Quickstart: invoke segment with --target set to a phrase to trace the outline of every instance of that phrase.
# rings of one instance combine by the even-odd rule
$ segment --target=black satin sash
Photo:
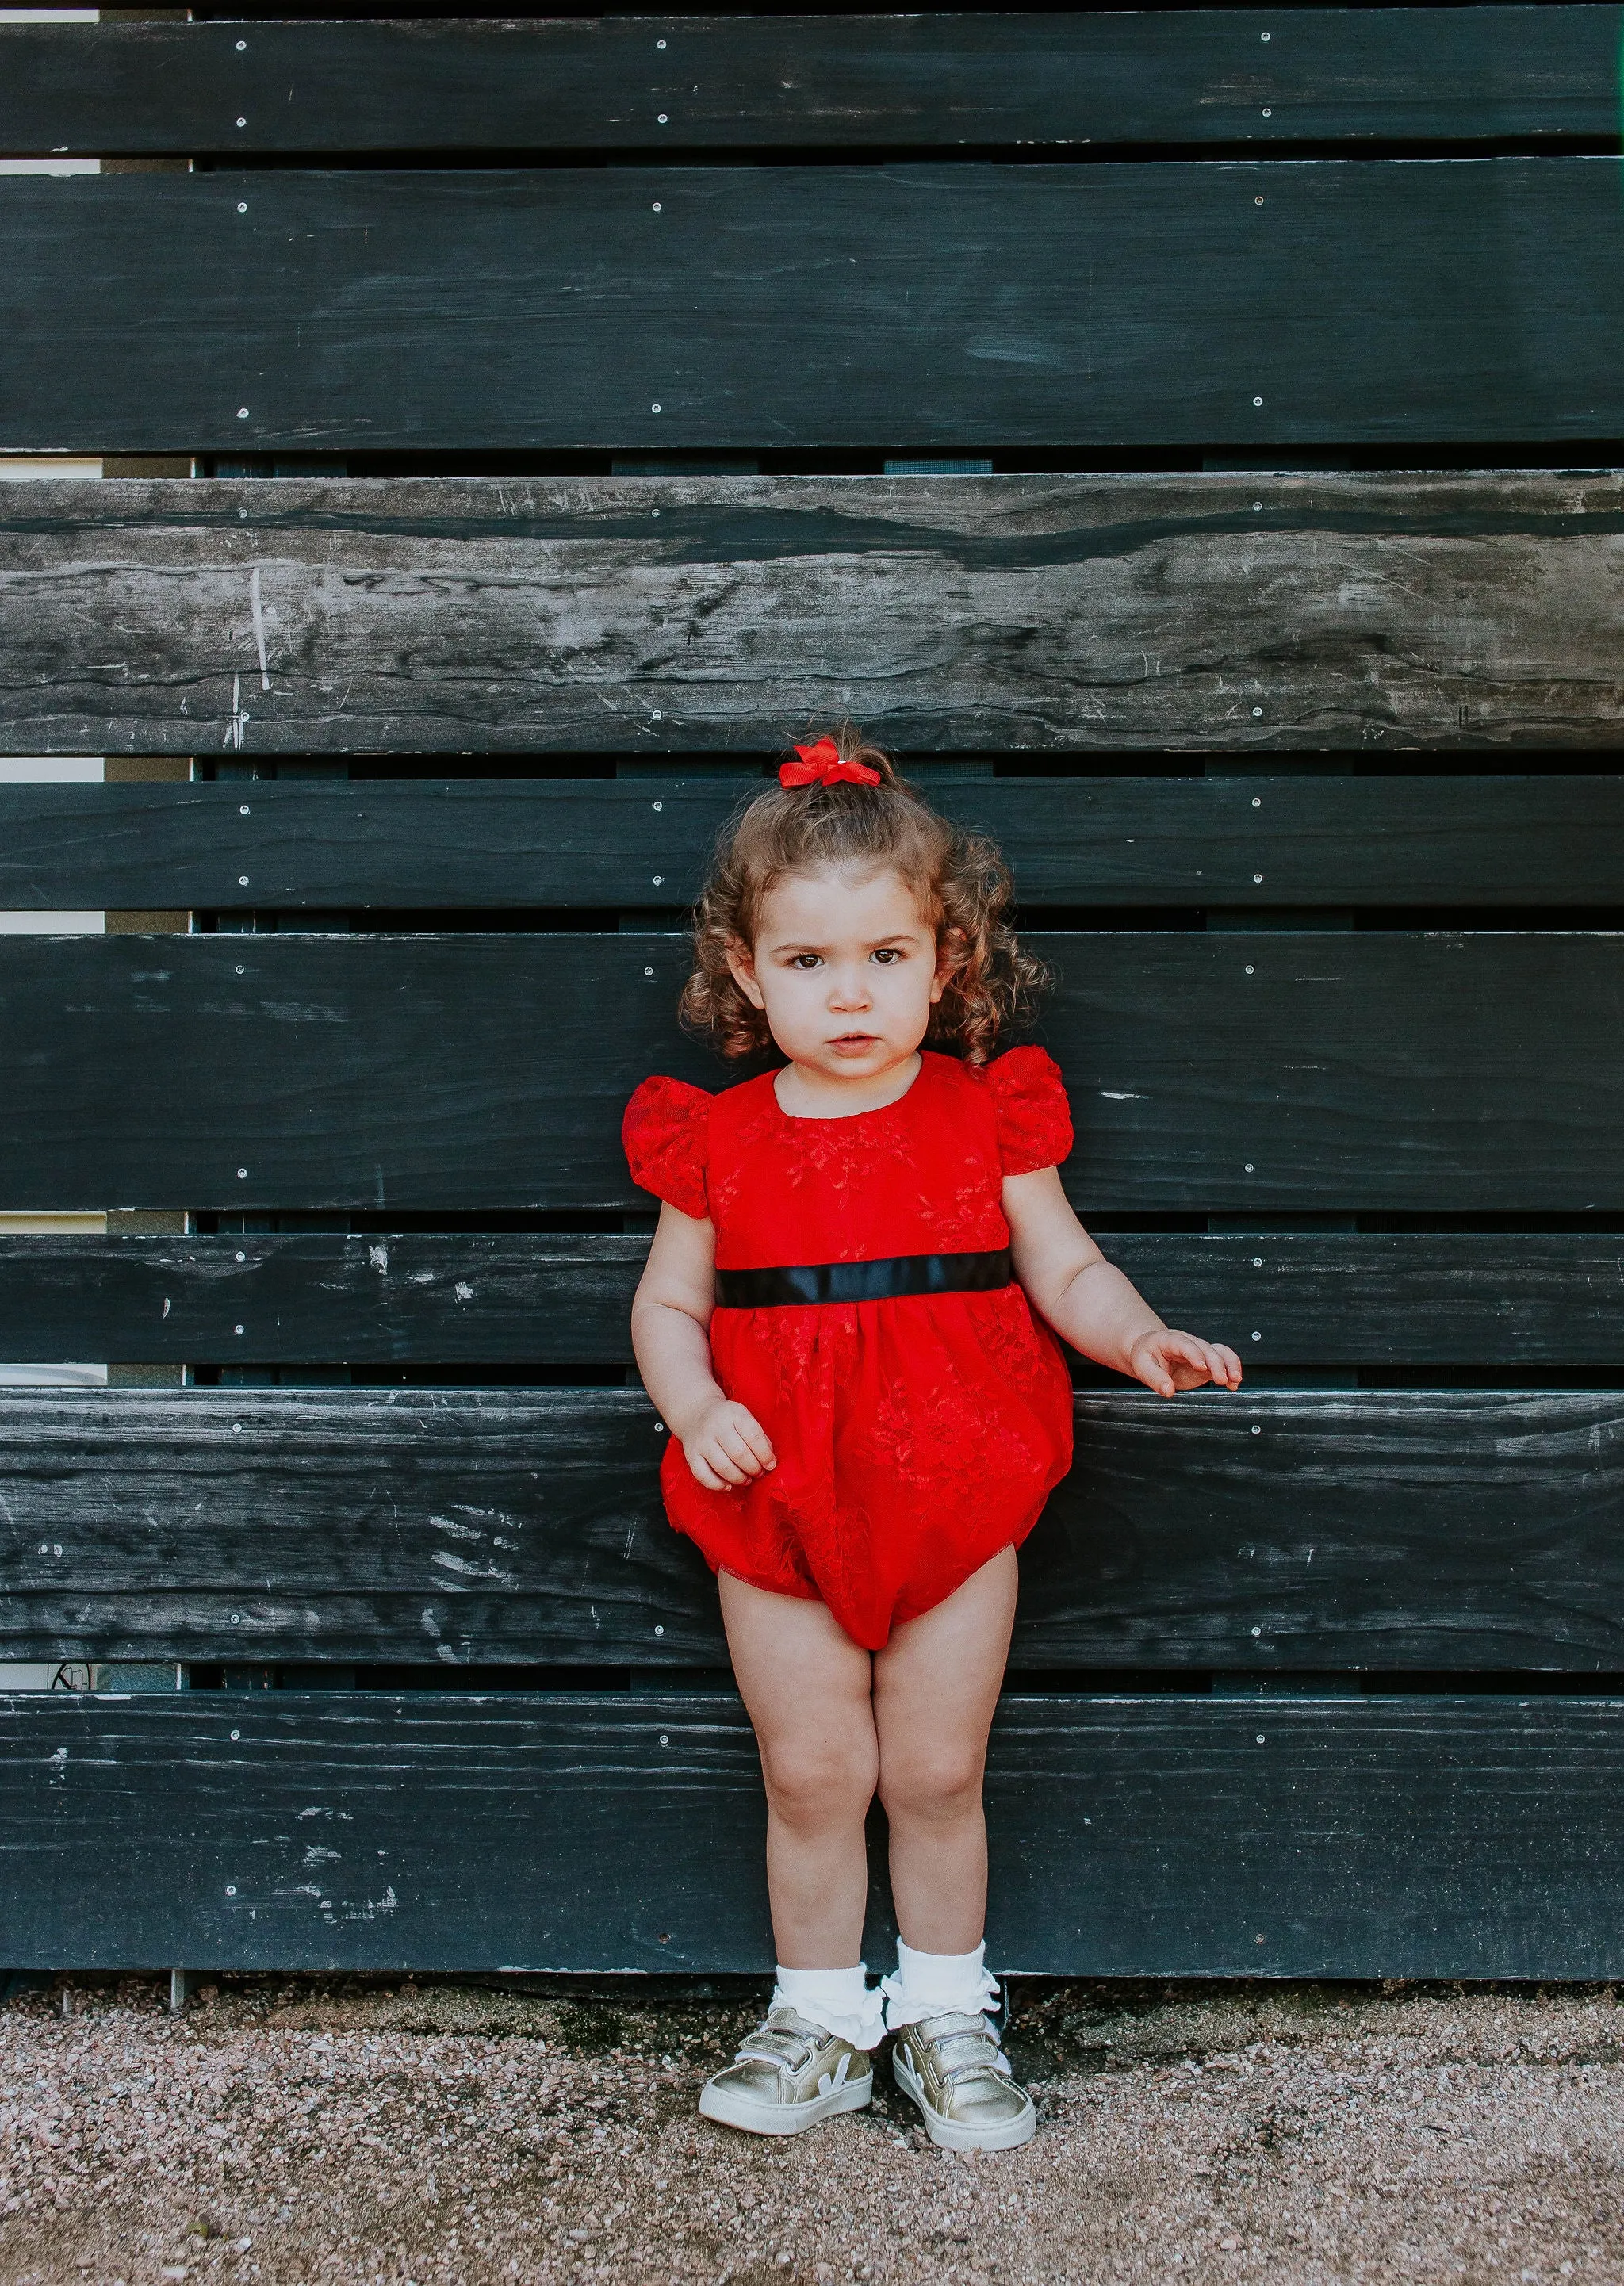
[[[943,1255],[919,1255],[854,1262],[715,1272],[715,1299],[718,1307],[751,1309],[766,1307],[866,1302],[958,1292],[982,1292],[1000,1289],[1013,1282],[1011,1253],[1008,1248],[990,1251]]]

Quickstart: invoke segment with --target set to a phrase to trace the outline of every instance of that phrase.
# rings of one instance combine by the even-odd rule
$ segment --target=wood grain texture
[[[1165,12],[645,19],[24,26],[0,28],[0,146],[9,151],[205,154],[871,146],[1250,142],[1264,146],[1298,139],[1611,136],[1617,132],[1617,10],[1597,4],[1447,8],[1169,10]]]
[[[565,479],[12,484],[0,499],[0,603],[7,630],[0,745],[13,753],[771,753],[812,716],[848,708],[877,735],[915,752],[1351,749],[1518,745],[1612,750],[1624,725],[1618,568],[1624,548],[1624,476],[1598,474]],[[118,642],[86,643],[86,626],[116,630]]]
[[[624,1391],[10,1392],[0,1415],[0,1651],[5,1658],[393,1660],[453,1666],[502,1661],[680,1667],[726,1663],[713,1582],[699,1556],[666,1524],[656,1478],[664,1439],[642,1393]],[[1024,1549],[1014,1669],[1536,1669],[1624,1672],[1624,1400],[1618,1392],[1270,1391],[1163,1402],[1140,1394],[1079,1397],[1076,1463]]]
[[[0,909],[407,909],[686,905],[698,894],[719,831],[759,779],[737,776],[422,782],[0,785]],[[1345,906],[1350,904],[1581,907],[1616,901],[1624,875],[1624,777],[1615,776],[1253,776],[1202,778],[1039,777],[926,784],[939,808],[995,839],[1011,860],[1023,905]]]
[[[0,437],[17,451],[841,449],[868,451],[1298,446],[1594,440],[1624,433],[1624,374],[1613,345],[1624,297],[1624,216],[1614,158],[1510,157],[1446,161],[825,165],[276,169],[0,179],[0,329],[29,349],[0,374]]]
[[[0,1699],[0,1810],[11,1845],[0,1861],[0,1963],[34,1967],[270,1969],[768,1970],[772,1958],[762,1877],[762,1809],[753,1738],[733,1698],[212,1693],[118,1700],[43,1694]],[[986,1790],[993,1864],[988,1957],[997,1971],[1082,1975],[1605,1978],[1623,1970],[1624,1847],[1612,1806],[1624,1770],[1624,1701],[1502,1699],[1255,1699],[1166,1697],[1006,1699],[994,1727]]]
[[[0,1236],[0,1356],[12,1362],[86,1357],[128,1362],[468,1366],[629,1364],[629,1305],[648,1245],[643,1236],[406,1233],[362,1236],[248,1234],[214,1237]],[[1624,1233],[1104,1233],[1101,1244],[1167,1317],[1232,1343],[1250,1365],[1581,1367],[1624,1365]]]
[[[726,1078],[717,1059],[678,1036],[674,1015],[687,941],[670,935],[219,935],[0,938],[0,1194],[12,1209],[647,1209],[627,1177],[618,1136],[624,1105],[643,1076],[661,1069],[713,1086]],[[1059,974],[1043,1032],[1066,1074],[1079,1138],[1065,1177],[1083,1211],[1284,1211],[1613,1212],[1624,1204],[1624,1066],[1618,1052],[1624,938],[1594,934],[1135,933],[1031,935]]]

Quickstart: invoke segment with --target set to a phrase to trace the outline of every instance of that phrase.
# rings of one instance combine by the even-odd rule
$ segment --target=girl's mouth
[[[849,1033],[835,1037],[830,1044],[835,1050],[854,1052],[863,1051],[876,1044],[877,1036],[860,1033]]]

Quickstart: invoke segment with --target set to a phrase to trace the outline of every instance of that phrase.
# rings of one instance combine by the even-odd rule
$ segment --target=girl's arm
[[[743,1483],[777,1464],[770,1441],[749,1409],[728,1399],[713,1375],[707,1328],[713,1310],[714,1230],[710,1220],[692,1218],[664,1202],[647,1265],[633,1303],[632,1330],[635,1359],[656,1409],[682,1444],[690,1469],[701,1485],[717,1492]]]
[[[1058,1170],[1053,1167],[1004,1178],[1002,1203],[1010,1227],[1015,1274],[1037,1310],[1072,1346],[1095,1360],[1138,1379],[1166,1398],[1209,1382],[1233,1390],[1242,1383],[1242,1361],[1232,1349],[1167,1328],[1123,1273],[1109,1262],[1079,1223],[1062,1190]]]

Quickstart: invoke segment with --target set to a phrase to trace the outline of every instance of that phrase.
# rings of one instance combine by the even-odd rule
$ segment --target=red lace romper
[[[716,1307],[709,1328],[713,1368],[724,1391],[753,1412],[771,1438],[778,1466],[742,1486],[713,1493],[697,1482],[674,1437],[665,1452],[661,1484],[671,1523],[696,1541],[711,1565],[769,1590],[822,1600],[858,1645],[882,1648],[894,1626],[934,1607],[1001,1549],[1021,1542],[1071,1459],[1073,1408],[1069,1379],[1057,1340],[1034,1319],[1021,1287],[1011,1282],[994,1290],[910,1293],[887,1299]],[[928,1051],[914,1084],[895,1105],[841,1118],[792,1118],[779,1108],[770,1073],[713,1095],[682,1082],[651,1077],[631,1098],[622,1131],[634,1181],[690,1216],[713,1221],[718,1273],[991,1252],[1010,1243],[1000,1200],[1002,1178],[1060,1163],[1072,1148],[1072,1128],[1060,1072],[1043,1050],[1022,1046],[979,1069]]]

